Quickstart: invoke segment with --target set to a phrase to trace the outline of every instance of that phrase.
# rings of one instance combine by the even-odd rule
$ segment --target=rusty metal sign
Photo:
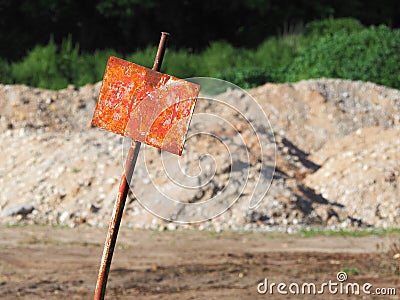
[[[92,121],[92,125],[132,139],[176,154],[181,155],[189,124],[200,89],[199,85],[161,73],[127,61],[111,56],[108,61],[99,97]]]
[[[133,171],[135,166],[142,142],[176,154],[181,155],[190,120],[199,91],[200,86],[159,72],[165,51],[166,41],[170,33],[162,32],[156,56],[152,70],[115,57],[109,57],[99,97],[92,121],[92,125],[131,138],[132,142],[127,155],[124,172],[121,177],[119,189],[113,210],[105,243],[95,289],[94,300],[104,300],[109,271],[125,204]]]

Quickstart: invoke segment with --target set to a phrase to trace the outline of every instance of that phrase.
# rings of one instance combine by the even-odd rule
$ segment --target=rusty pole
[[[137,159],[141,144],[142,143],[133,141],[132,142],[126,159],[125,168],[120,181],[119,190],[116,201],[114,206],[104,247],[99,271],[95,289],[94,300],[104,300],[108,276],[109,271],[120,225],[127,196],[129,189],[129,185]],[[165,50],[167,37],[170,35],[166,32],[162,32],[154,64],[152,69],[156,71],[160,70]]]

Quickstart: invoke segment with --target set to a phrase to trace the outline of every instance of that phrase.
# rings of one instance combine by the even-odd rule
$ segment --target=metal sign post
[[[92,125],[132,138],[132,142],[127,155],[124,171],[121,178],[117,198],[114,206],[104,247],[94,295],[95,300],[104,299],[107,281],[113,254],[128,192],[129,186],[142,142],[176,154],[181,155],[184,141],[199,91],[199,86],[195,84],[164,74],[159,73],[165,50],[168,33],[163,31],[152,70],[114,57],[110,57],[105,73],[101,90],[92,121]]]

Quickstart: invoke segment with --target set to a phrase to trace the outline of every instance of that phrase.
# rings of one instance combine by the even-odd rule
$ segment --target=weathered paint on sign
[[[200,89],[199,85],[143,67],[127,61],[111,56],[108,61],[99,97],[92,121],[92,125],[176,154],[181,155],[185,138],[198,94]]]

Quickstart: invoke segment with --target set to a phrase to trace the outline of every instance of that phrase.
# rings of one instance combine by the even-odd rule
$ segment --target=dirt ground
[[[313,283],[317,285],[330,280],[337,282],[336,276],[339,271],[346,270],[348,274],[347,282],[362,284],[372,283],[372,293],[377,288],[396,287],[397,296],[369,296],[368,299],[399,299],[400,289],[400,277],[396,269],[396,262],[387,250],[392,243],[400,241],[400,236],[368,236],[364,237],[334,236],[303,237],[292,235],[252,233],[221,233],[190,231],[159,232],[122,228],[120,234],[109,277],[106,299],[251,299],[282,298],[315,299],[322,295],[277,295],[277,291],[262,295],[257,292],[257,285],[267,277],[268,282],[303,283]],[[0,227],[0,299],[92,299],[106,230],[86,227],[68,229],[39,226],[22,227]],[[325,292],[324,298],[333,299],[344,298],[346,295],[331,295]],[[354,299],[365,299],[364,294],[350,297]]]

